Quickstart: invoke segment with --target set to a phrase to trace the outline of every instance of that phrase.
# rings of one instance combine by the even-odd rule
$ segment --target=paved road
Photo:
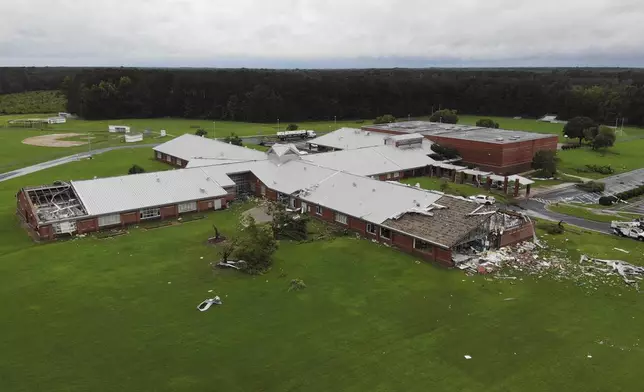
[[[557,222],[562,221],[567,224],[577,226],[586,229],[608,234],[612,234],[609,223],[604,223],[587,220],[558,213],[546,209],[546,205],[538,201],[529,199],[520,203],[521,208],[524,208],[523,212],[533,217]]]
[[[67,163],[75,161],[110,151],[123,149],[144,148],[151,148],[159,145],[158,144],[147,144],[109,147],[101,149],[94,150],[90,152],[85,152],[72,155],[37,164],[5,173],[0,174],[0,182],[5,181],[39,171]]]

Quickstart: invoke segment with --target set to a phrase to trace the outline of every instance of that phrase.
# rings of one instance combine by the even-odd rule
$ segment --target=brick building
[[[531,163],[535,153],[541,150],[556,150],[558,139],[556,135],[487,128],[465,125],[448,124],[417,121],[365,126],[361,128],[366,131],[398,135],[414,133],[419,134],[436,143],[457,149],[465,164],[475,165],[482,170],[490,171],[502,175],[508,175],[524,172],[531,169]]]

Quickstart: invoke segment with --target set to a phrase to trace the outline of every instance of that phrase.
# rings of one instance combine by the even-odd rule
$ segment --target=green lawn
[[[587,208],[564,204],[550,204],[547,209],[560,213],[593,221],[600,222],[609,223],[613,221],[627,220],[631,220],[636,216],[629,214],[604,214],[592,211]]]
[[[446,179],[445,180],[436,177],[415,177],[401,180],[402,183],[413,185],[420,184],[420,187],[424,189],[441,191],[441,184],[445,181],[447,182],[449,186],[444,192],[453,195],[467,197],[482,194],[494,196],[498,202],[506,202],[512,197],[502,194],[501,192],[487,191],[483,188],[478,188],[471,185],[454,183]]]
[[[10,94],[0,94],[0,114],[11,114],[46,113],[56,113],[64,111],[66,106],[66,99],[57,91],[31,91],[29,92]]]
[[[203,244],[215,224],[225,234],[230,236],[243,204],[227,211],[208,214],[206,219],[153,230],[132,229],[128,235],[102,240],[91,237],[41,245],[33,244],[17,224],[14,195],[18,188],[64,179],[124,174],[133,162],[149,170],[170,168],[152,160],[150,149],[108,152],[90,161],[76,162],[0,183],[0,300],[3,304],[0,328],[0,378],[3,391],[260,391],[428,391],[639,390],[639,367],[644,358],[639,342],[642,331],[640,317],[644,308],[639,293],[622,286],[602,288],[595,292],[572,283],[527,277],[520,281],[498,280],[483,276],[467,277],[461,272],[431,265],[383,246],[349,237],[303,244],[281,242],[272,272],[255,278],[232,271],[213,271],[207,264],[217,258],[215,250]],[[644,263],[634,251],[644,252],[643,244],[615,237],[569,233],[547,240],[574,254],[580,250]],[[225,304],[202,314],[195,309],[199,301],[220,294]],[[308,287],[300,292],[287,292],[290,279],[302,278]],[[613,246],[634,250],[629,256],[612,250]]]

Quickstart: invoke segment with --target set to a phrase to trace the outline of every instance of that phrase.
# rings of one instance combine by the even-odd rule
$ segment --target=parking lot
[[[545,203],[558,202],[575,202],[596,204],[601,196],[619,193],[639,186],[644,184],[644,168],[608,177],[597,181],[602,182],[607,185],[604,193],[591,193],[583,191],[572,184],[568,187],[560,188],[547,192],[539,194],[537,198]],[[644,199],[636,203],[629,203],[634,210],[633,212],[644,213]]]

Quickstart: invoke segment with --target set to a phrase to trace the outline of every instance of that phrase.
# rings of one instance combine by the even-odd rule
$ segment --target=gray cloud
[[[644,3],[640,0],[453,0],[317,0],[102,0],[5,0],[0,3],[0,65],[81,65],[293,67],[392,66],[500,66],[589,65],[644,66]]]

